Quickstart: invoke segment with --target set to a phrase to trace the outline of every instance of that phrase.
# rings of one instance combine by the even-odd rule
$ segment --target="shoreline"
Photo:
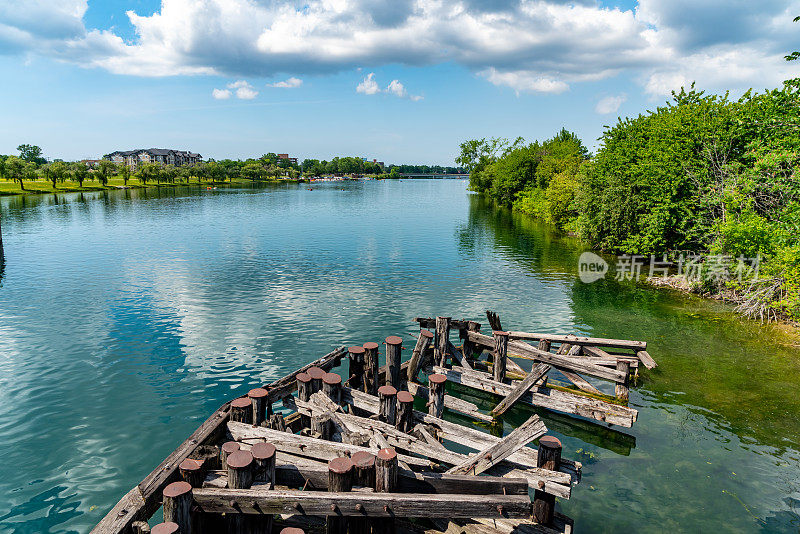
[[[243,180],[208,182],[189,182],[167,183],[166,182],[149,184],[133,183],[126,185],[109,184],[105,186],[98,184],[79,186],[78,185],[52,188],[47,181],[47,188],[37,189],[39,188],[21,190],[16,182],[0,181],[0,197],[7,196],[45,195],[49,194],[94,192],[126,190],[138,190],[195,186],[200,187],[212,187],[238,185],[273,184],[282,183],[309,183],[309,179],[304,178],[282,179],[253,181],[249,180]],[[26,183],[26,187],[30,185],[44,185],[43,182]],[[16,190],[3,188],[7,186],[17,186]]]

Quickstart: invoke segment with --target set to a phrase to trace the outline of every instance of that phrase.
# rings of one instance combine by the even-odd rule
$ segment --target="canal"
[[[508,329],[646,340],[659,368],[642,372],[630,402],[640,412],[637,424],[623,433],[566,417],[542,414],[547,427],[564,443],[564,455],[584,462],[583,480],[559,509],[576,520],[576,532],[799,532],[800,523],[800,348],[787,331],[737,319],[724,305],[608,278],[586,285],[576,278],[581,244],[523,216],[494,207],[467,191],[464,180],[405,180],[268,186],[250,189],[177,188],[0,198],[5,261],[0,272],[0,442],[5,446],[0,472],[0,533],[87,532],[127,490],[139,481],[224,401],[280,376],[340,345],[382,340],[388,335],[415,331],[412,316],[449,314],[485,322],[484,309],[495,309]],[[530,415],[517,407],[506,416],[517,425]]]

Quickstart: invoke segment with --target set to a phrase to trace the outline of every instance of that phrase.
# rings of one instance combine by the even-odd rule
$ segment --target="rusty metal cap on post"
[[[342,474],[346,473],[352,469],[354,465],[352,459],[345,457],[341,457],[330,460],[328,465],[329,471],[339,474]]]
[[[189,458],[185,458],[179,465],[179,469],[182,471],[198,471],[202,468],[203,462],[199,460]]]
[[[225,442],[222,446],[222,449],[225,453],[230,454],[239,450],[240,450],[240,445],[238,442],[232,441],[227,441],[229,442]]]
[[[406,391],[401,391],[397,393],[397,398],[398,402],[403,403],[411,403],[414,401],[414,397],[410,392]]]
[[[353,464],[361,469],[368,468],[374,465],[375,457],[372,453],[365,451],[359,451],[354,453],[351,457]]]
[[[294,527],[286,527],[286,528],[281,529],[280,534],[305,534],[305,532],[303,529]]]
[[[163,492],[163,496],[169,498],[175,498],[191,492],[192,488],[190,484],[184,481],[178,481],[170,484],[165,488]]]
[[[179,525],[173,522],[166,522],[155,525],[150,529],[151,534],[177,534],[179,531]]]
[[[235,399],[231,402],[231,406],[235,408],[246,408],[251,406],[251,401],[249,397],[240,397]]]
[[[308,368],[307,373],[311,378],[315,380],[319,379],[323,379],[322,378],[326,372],[322,369],[318,367],[315,366],[315,367]]]
[[[270,443],[262,443],[264,442],[253,445],[251,449],[251,453],[254,458],[260,460],[268,459],[275,455],[276,451],[276,447]]]
[[[377,454],[378,458],[384,461],[391,461],[397,457],[397,453],[394,448],[382,448]]]
[[[300,373],[296,375],[296,380],[305,383],[307,383],[311,381],[311,376],[307,373],[303,372],[305,373]]]
[[[445,383],[447,379],[446,375],[440,374],[431,374],[428,378],[429,382],[439,385]]]
[[[366,349],[362,346],[352,346],[348,348],[348,352],[352,354],[364,354]]]
[[[363,348],[366,350],[373,350],[378,349],[379,345],[375,342],[367,342],[363,344]]]
[[[430,332],[429,330],[423,329],[419,333],[423,336],[431,339],[434,338],[434,333]]]
[[[493,336],[509,336],[509,332],[507,331],[497,330],[493,330]]]
[[[248,397],[252,399],[257,398],[262,398],[267,397],[268,393],[268,390],[264,388],[254,388],[248,392]]]
[[[390,385],[385,385],[378,388],[378,391],[379,395],[384,396],[392,396],[397,395],[397,389],[394,387]]]
[[[248,467],[253,461],[253,456],[251,452],[247,451],[240,450],[231,454],[227,459],[227,466],[236,469],[240,469]]]
[[[389,345],[398,345],[402,344],[402,339],[398,336],[390,336],[385,339],[385,343]]]
[[[562,445],[559,439],[554,436],[549,435],[545,435],[539,439],[539,445],[548,448],[553,449],[562,448]]]
[[[337,374],[333,373],[327,373],[322,377],[323,382],[330,385],[341,384],[342,380],[341,376]]]

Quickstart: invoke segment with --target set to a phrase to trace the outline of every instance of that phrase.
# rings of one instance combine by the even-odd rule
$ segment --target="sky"
[[[74,159],[95,158],[115,150],[152,147],[191,150],[213,159],[257,157],[267,152],[288,153],[301,159],[355,155],[392,163],[454,164],[459,143],[467,139],[490,137],[546,139],[563,127],[576,132],[593,151],[605,126],[664,104],[672,91],[695,81],[699,89],[738,96],[750,87],[763,91],[800,74],[800,61],[786,62],[783,56],[800,48],[799,0],[160,0],[0,0],[0,154],[13,154],[20,143],[39,144],[48,158]]]

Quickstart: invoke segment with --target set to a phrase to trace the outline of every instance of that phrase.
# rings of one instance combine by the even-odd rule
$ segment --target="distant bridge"
[[[446,179],[450,178],[455,179],[464,179],[469,177],[469,173],[463,173],[447,174],[443,173],[439,174],[423,174],[401,173],[400,176],[407,178],[427,178]]]

